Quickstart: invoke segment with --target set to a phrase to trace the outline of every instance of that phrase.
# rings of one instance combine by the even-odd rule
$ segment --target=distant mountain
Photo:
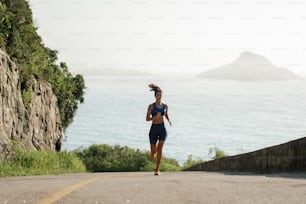
[[[303,79],[285,68],[274,66],[268,59],[263,56],[258,55],[247,51],[242,52],[239,57],[233,62],[227,65],[217,68],[215,68],[201,73],[196,77],[203,78],[217,79],[234,80],[290,80]]]
[[[100,69],[90,68],[92,69],[83,70],[84,74],[83,72],[84,75],[93,76],[91,75],[98,76],[124,76],[128,77],[135,76],[135,77],[142,76],[149,76],[153,75],[147,72],[144,72],[135,70],[127,69],[122,69],[106,68]]]

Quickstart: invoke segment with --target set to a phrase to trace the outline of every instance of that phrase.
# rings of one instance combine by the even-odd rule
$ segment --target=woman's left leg
[[[159,175],[160,171],[160,165],[162,157],[162,151],[164,143],[165,142],[161,140],[158,142],[157,149],[157,160],[156,164],[155,175]]]

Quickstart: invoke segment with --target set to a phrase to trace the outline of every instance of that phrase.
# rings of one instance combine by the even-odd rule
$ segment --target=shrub
[[[126,146],[120,146],[118,145],[112,146],[104,144],[99,145],[95,144],[87,148],[78,150],[76,151],[78,156],[82,159],[88,170],[92,172],[119,172],[142,171],[152,171],[155,167],[155,160],[153,161],[149,160],[149,151],[142,151],[133,149]],[[175,171],[179,170],[179,166],[176,160],[163,157],[161,164],[161,171]]]
[[[22,96],[25,107],[27,107],[31,102],[31,92],[27,90],[23,90],[22,92]]]
[[[184,163],[182,169],[186,169],[191,167],[197,164],[202,163],[205,161],[203,160],[199,158],[198,157],[195,161],[192,157],[192,155],[189,155],[187,159]]]
[[[216,147],[212,148],[210,148],[209,151],[209,155],[210,155],[212,159],[216,159],[226,157],[227,155],[225,152]]]

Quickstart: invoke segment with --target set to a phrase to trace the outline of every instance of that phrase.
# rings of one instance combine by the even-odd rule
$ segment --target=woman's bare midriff
[[[159,112],[155,115],[155,119],[152,120],[152,123],[155,124],[160,124],[164,122],[164,119],[160,112]]]

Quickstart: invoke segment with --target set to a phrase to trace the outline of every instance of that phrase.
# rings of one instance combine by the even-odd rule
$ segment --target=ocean
[[[67,130],[63,144],[63,149],[70,150],[87,147],[94,144],[126,145],[135,149],[150,150],[148,135],[151,123],[145,120],[148,105],[155,101],[153,92],[149,91],[148,83],[154,82],[164,90],[162,101],[169,106],[169,115],[173,124],[171,128],[166,121],[168,136],[164,148],[164,155],[175,159],[182,165],[190,154],[195,159],[200,158],[204,160],[210,160],[209,149],[215,147],[219,148],[228,155],[235,155],[282,143],[306,136],[306,81],[301,80],[291,81],[233,81],[211,80],[187,77],[150,77],[146,78],[136,77],[85,77],[86,85],[85,102],[80,105],[73,122]]]

